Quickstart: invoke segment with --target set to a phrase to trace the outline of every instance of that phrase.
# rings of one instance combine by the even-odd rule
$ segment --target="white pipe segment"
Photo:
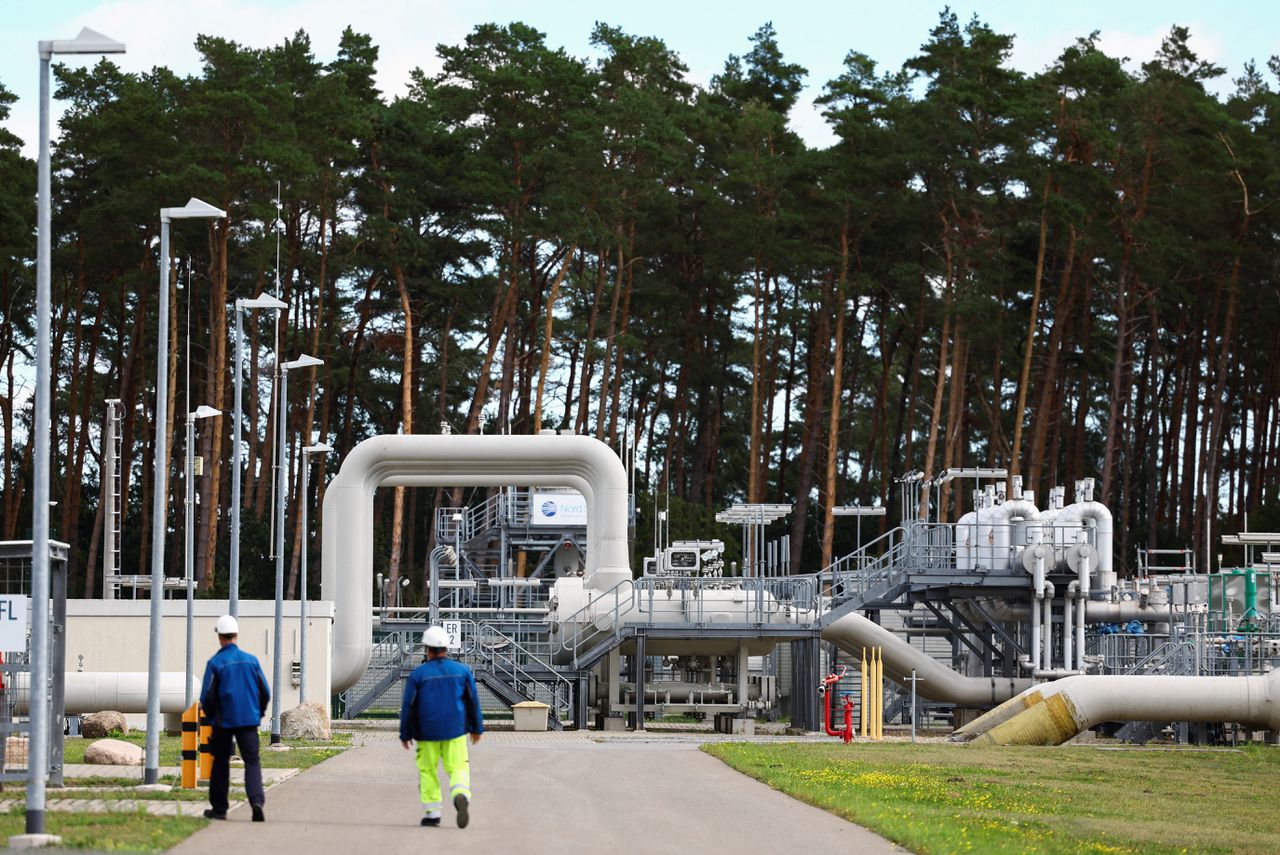
[[[1021,549],[1029,543],[1039,543],[1042,537],[1038,529],[1031,529],[1030,538],[1026,536],[1029,524],[1040,517],[1040,512],[1033,502],[1022,499],[1012,499],[992,509],[994,520],[998,523],[994,529],[994,569],[1005,569],[1013,566],[1020,555]]]
[[[1043,624],[1042,633],[1043,654],[1041,668],[1053,668],[1052,647],[1053,602],[1056,592],[1056,587],[1052,581],[1046,580],[1044,584],[1045,596],[1042,613]]]
[[[1092,501],[1081,501],[1068,506],[1061,511],[1055,518],[1057,524],[1079,521],[1091,520],[1095,521],[1096,535],[1097,560],[1090,562],[1096,572],[1102,574],[1112,574],[1114,570],[1113,565],[1113,548],[1114,530],[1112,514],[1109,509],[1101,503]]]
[[[126,713],[147,713],[148,672],[68,672],[64,674],[65,712],[69,714],[80,714],[110,710]],[[161,672],[160,677],[160,713],[179,713],[185,710],[185,672]],[[22,715],[27,712],[29,672],[20,672],[14,675],[14,684],[19,701],[15,710]],[[200,681],[192,677],[193,697],[199,697]]]
[[[975,738],[972,744],[1024,745],[1059,745],[1083,731],[1107,721],[1159,721],[1231,722],[1280,731],[1280,669],[1263,676],[1233,677],[1162,676],[1073,676],[1059,681],[1035,703],[1024,703],[1024,709]],[[1033,700],[1029,694],[1023,701]]]
[[[322,598],[334,602],[332,692],[340,692],[355,684],[368,666],[372,648],[373,496],[378,486],[564,486],[578,490],[586,500],[588,515],[585,585],[603,591],[632,578],[627,537],[628,479],[617,453],[592,437],[549,435],[522,436],[422,435],[389,435],[370,438],[356,446],[344,459],[340,470],[326,489],[323,512],[322,553]]]
[[[880,647],[885,673],[896,682],[908,686],[913,669],[920,680],[917,690],[920,696],[929,700],[953,702],[964,707],[985,707],[995,705],[1027,689],[1032,684],[1025,678],[973,677],[961,675],[902,640],[895,634],[857,613],[851,613],[838,619],[823,630],[822,638],[858,658],[864,650]]]

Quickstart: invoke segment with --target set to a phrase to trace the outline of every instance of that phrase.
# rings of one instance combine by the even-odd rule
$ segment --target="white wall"
[[[66,671],[96,672],[147,672],[148,665],[150,601],[146,600],[92,600],[76,599],[67,601]],[[334,608],[330,601],[308,603],[307,654],[308,699],[328,704],[331,683],[331,632]],[[270,685],[272,680],[273,652],[271,643],[274,620],[274,601],[240,600],[240,648],[258,658]],[[184,672],[186,657],[186,597],[163,601],[162,619],[161,672]],[[214,623],[226,610],[226,601],[196,599],[193,610],[193,664],[196,681],[202,680],[205,663],[219,649]],[[281,707],[285,711],[298,704],[298,689],[291,681],[292,663],[300,660],[299,633],[301,603],[287,600],[283,608],[284,620]]]

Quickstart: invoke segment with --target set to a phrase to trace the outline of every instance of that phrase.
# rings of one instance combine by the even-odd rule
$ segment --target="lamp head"
[[[73,39],[39,41],[40,56],[44,59],[48,59],[55,54],[120,54],[126,51],[126,45],[86,27]]]
[[[227,212],[197,198],[191,197],[183,207],[162,208],[160,212],[162,223],[174,219],[207,218],[227,218]]]
[[[284,362],[281,367],[287,371],[299,368],[314,367],[323,365],[323,361],[313,356],[302,354],[297,359]]]
[[[259,309],[278,310],[287,308],[287,304],[271,295],[264,293],[255,298],[243,299],[238,299],[236,302],[237,307],[243,309]]]
[[[330,453],[335,450],[327,444],[321,443],[309,446],[303,448],[303,452],[309,454],[317,454]]]
[[[215,408],[206,405],[202,405],[189,415],[195,419],[202,419],[222,415],[221,411]]]

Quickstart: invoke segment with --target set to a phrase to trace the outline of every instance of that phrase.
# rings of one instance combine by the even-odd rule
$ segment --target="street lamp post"
[[[168,468],[167,429],[169,278],[169,230],[172,219],[218,219],[227,217],[226,212],[196,198],[191,198],[184,207],[176,208],[161,208],[160,215],[159,331],[157,350],[157,386],[156,390],[153,505],[152,520],[152,567],[150,591],[150,605],[146,743],[144,784],[158,783],[160,711],[160,669],[161,623],[164,571],[164,544],[166,531],[167,503],[166,477]]]
[[[229,602],[228,611],[234,617],[238,617],[239,587],[240,540],[242,441],[242,393],[243,377],[242,348],[243,331],[242,315],[244,311],[255,309],[278,310],[286,308],[287,304],[270,295],[265,294],[253,299],[236,299],[235,304],[234,404],[232,424],[233,448],[230,525]]]
[[[194,480],[193,465],[194,421],[219,415],[222,411],[206,406],[200,406],[195,411],[187,413],[186,422],[184,477],[186,488],[184,533],[184,552],[186,599],[186,653],[184,695],[184,708],[189,708],[193,700],[192,680],[194,673],[194,646],[193,623],[194,588]]]
[[[886,513],[886,508],[878,506],[861,506],[859,501],[855,501],[855,505],[835,507],[831,509],[832,516],[852,516],[857,518],[855,556],[862,552],[861,530],[861,517],[883,517]],[[859,568],[865,565],[865,556],[860,556],[858,560]]]
[[[307,610],[308,572],[308,548],[307,525],[308,519],[307,508],[309,480],[310,456],[314,454],[324,454],[332,452],[333,448],[326,444],[321,443],[303,448],[302,491],[300,501],[300,512],[302,516],[302,530],[300,615],[299,694],[299,703],[306,702],[307,644],[306,646],[308,614]]]
[[[287,395],[288,373],[292,369],[321,366],[323,361],[315,357],[303,354],[299,358],[279,364],[280,392],[278,411],[277,448],[277,501],[275,605],[273,645],[273,665],[272,710],[270,744],[278,744],[280,740],[281,692],[282,681],[284,564],[285,497],[287,485],[285,468]]]
[[[48,539],[49,534],[51,387],[51,170],[50,147],[50,66],[53,55],[82,54],[116,54],[125,52],[125,44],[110,39],[86,27],[73,39],[38,41],[39,67],[39,120],[37,242],[37,325],[35,406],[33,429],[33,501],[31,590],[32,604],[31,649],[30,659],[31,681],[29,769],[26,791],[26,834],[45,834],[45,778],[47,774],[50,712],[44,702],[36,703],[36,686],[47,686],[49,666],[48,623],[50,576]]]

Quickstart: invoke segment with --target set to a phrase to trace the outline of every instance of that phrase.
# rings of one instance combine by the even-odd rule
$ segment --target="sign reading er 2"
[[[447,650],[450,652],[457,652],[461,651],[462,641],[462,620],[444,620],[441,624],[448,638],[448,645]]]
[[[0,651],[21,651],[27,649],[28,621],[28,597],[21,595],[0,595]]]

